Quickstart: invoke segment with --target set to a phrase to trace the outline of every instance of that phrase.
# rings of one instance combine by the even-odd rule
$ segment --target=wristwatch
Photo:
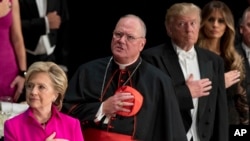
[[[25,71],[19,71],[18,75],[24,77],[25,78],[27,72]]]

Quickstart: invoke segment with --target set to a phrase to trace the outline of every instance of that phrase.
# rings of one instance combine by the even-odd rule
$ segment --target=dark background
[[[179,2],[183,2],[183,0],[133,0],[115,1],[115,3],[111,1],[73,1],[68,0],[70,16],[70,31],[69,52],[70,56],[69,65],[69,79],[72,75],[81,64],[94,59],[111,55],[110,46],[111,39],[113,30],[118,19],[122,16],[130,13],[135,14],[141,17],[144,21],[147,27],[147,39],[146,48],[162,43],[166,37],[166,34],[164,24],[164,19],[167,8],[174,3]],[[240,1],[225,2],[230,8],[234,14],[236,19],[238,19],[242,12],[247,6],[246,0],[238,0]],[[184,2],[192,2],[201,7],[202,8],[209,0],[187,0]],[[238,5],[237,7],[234,5]]]

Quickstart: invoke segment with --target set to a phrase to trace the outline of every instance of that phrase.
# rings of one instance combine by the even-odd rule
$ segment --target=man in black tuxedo
[[[165,17],[165,26],[170,40],[163,44],[147,49],[142,52],[142,57],[147,61],[159,68],[171,77],[179,104],[181,115],[182,113],[182,118],[186,131],[186,135],[189,141],[228,141],[229,132],[228,121],[228,112],[226,95],[224,77],[224,62],[219,56],[207,50],[201,48],[195,45],[198,38],[201,18],[200,15],[201,9],[197,6],[191,3],[176,3],[169,8]]]
[[[55,57],[55,51],[57,50],[61,52],[61,50],[58,45],[64,45],[64,40],[58,41],[60,35],[62,40],[66,33],[62,32],[67,30],[61,28],[68,28],[68,24],[69,16],[67,1],[65,0],[19,0],[20,6],[21,22],[23,35],[27,54],[27,62],[28,66],[36,61],[52,61],[58,63]],[[57,33],[60,31],[60,34]]]
[[[248,104],[250,107],[250,37],[250,26],[249,28],[250,20],[250,7],[249,7],[247,8],[246,8],[243,14],[242,18],[240,22],[239,29],[240,38],[240,42],[235,45],[236,49],[239,53],[244,59],[245,73],[246,78],[244,83],[247,93]]]

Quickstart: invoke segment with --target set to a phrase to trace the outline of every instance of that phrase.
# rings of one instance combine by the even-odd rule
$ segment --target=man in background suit
[[[250,106],[250,26],[249,28],[250,22],[250,7],[247,7],[244,12],[241,20],[240,21],[239,30],[240,38],[240,42],[235,46],[237,51],[238,51],[240,55],[244,58],[245,72],[246,79],[244,84],[247,92],[248,105]]]
[[[200,15],[201,11],[199,7],[191,3],[176,3],[169,8],[165,17],[165,24],[167,32],[172,41],[147,49],[142,52],[142,57],[147,61],[154,65],[170,76],[173,82],[178,100],[183,122],[186,130],[186,135],[189,141],[228,141],[229,130],[228,123],[228,112],[226,95],[224,77],[224,64],[222,59],[217,55],[207,50],[206,50],[194,45],[197,41],[198,37],[201,19]]]
[[[64,40],[58,41],[58,38],[63,39],[66,33],[62,33],[67,30],[61,28],[68,28],[68,24],[69,16],[67,1],[65,0],[19,0],[20,5],[20,9],[22,28],[23,35],[27,54],[27,66],[31,65],[34,61],[52,61],[58,63],[55,57],[55,52],[57,49],[60,53],[62,51],[62,45],[64,45]],[[56,46],[60,44],[61,46]],[[57,33],[60,31],[60,34]]]

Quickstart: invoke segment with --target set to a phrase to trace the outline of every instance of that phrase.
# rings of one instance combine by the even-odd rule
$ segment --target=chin
[[[34,108],[39,107],[39,104],[35,102],[27,102],[29,106],[29,107]]]
[[[113,52],[114,59],[115,58],[124,58],[124,54],[121,52]]]

